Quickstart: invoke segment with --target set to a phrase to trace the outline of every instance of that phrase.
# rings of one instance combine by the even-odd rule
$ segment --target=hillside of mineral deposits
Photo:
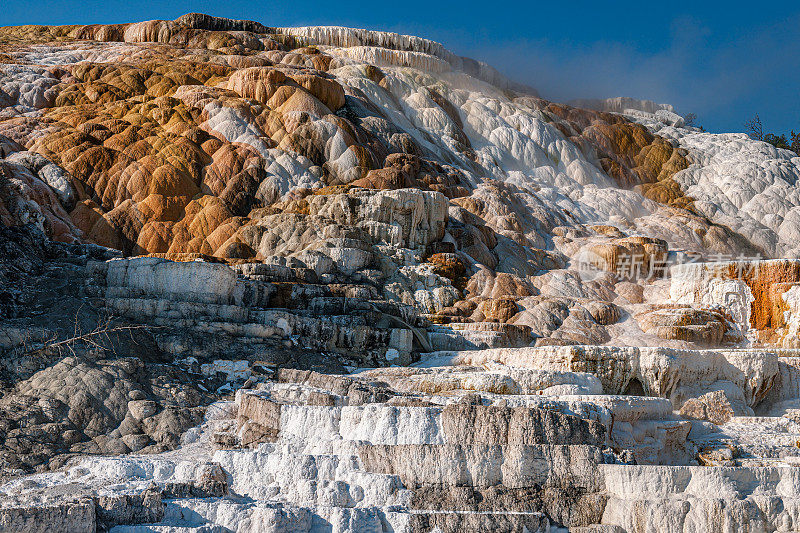
[[[350,532],[786,532],[800,530],[800,176],[800,157],[741,134],[712,134],[687,126],[671,106],[625,98],[556,104],[486,66],[424,38],[340,27],[284,28],[190,13],[177,19],[106,25],[4,27],[0,37],[0,531],[141,533]]]

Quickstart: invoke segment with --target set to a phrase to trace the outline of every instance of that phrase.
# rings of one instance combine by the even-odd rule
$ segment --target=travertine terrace
[[[800,531],[800,192],[800,157],[741,134],[712,134],[687,126],[671,106],[624,98],[556,104],[484,65],[424,38],[341,27],[285,28],[191,13],[177,19],[88,26],[0,27],[0,531],[141,532],[615,532]]]

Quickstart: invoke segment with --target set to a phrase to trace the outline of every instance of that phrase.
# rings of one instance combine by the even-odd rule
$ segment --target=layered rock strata
[[[492,370],[469,366],[378,369],[348,377],[282,369],[255,388],[238,390],[235,401],[213,404],[201,426],[185,435],[183,449],[162,455],[83,459],[61,473],[43,474],[2,485],[4,524],[25,524],[34,531],[53,517],[69,516],[75,531],[93,531],[98,523],[120,532],[226,528],[231,531],[299,530],[311,532],[322,526],[337,531],[457,531],[467,527],[500,531],[551,531],[559,528],[632,531],[683,531],[685,527],[713,530],[722,520],[734,528],[760,523],[763,528],[784,528],[799,518],[792,485],[798,454],[788,440],[800,430],[790,410],[781,417],[751,419],[763,428],[783,421],[783,431],[756,444],[740,429],[749,417],[707,415],[727,402],[731,389],[714,394],[699,393],[721,385],[686,375],[683,390],[695,390],[678,416],[669,400],[655,397],[609,395],[593,374],[527,368],[498,362]],[[750,384],[762,379],[758,369],[741,369]],[[707,402],[703,417],[691,402]],[[646,519],[637,518],[638,508],[649,509]],[[431,388],[431,379],[451,387]]]

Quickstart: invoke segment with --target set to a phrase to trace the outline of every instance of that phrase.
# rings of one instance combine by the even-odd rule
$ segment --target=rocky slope
[[[795,471],[800,397],[796,379],[800,330],[799,194],[800,157],[738,134],[711,134],[687,127],[671,107],[624,98],[555,104],[485,66],[423,38],[339,27],[281,28],[190,13],[176,20],[112,25],[0,27],[0,346],[3,351],[0,528],[10,531],[427,531],[495,530],[500,531],[791,531],[800,518]]]

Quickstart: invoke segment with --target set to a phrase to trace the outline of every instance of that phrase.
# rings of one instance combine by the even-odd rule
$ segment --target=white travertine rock
[[[114,287],[123,287],[142,294],[161,296],[173,296],[187,298],[204,303],[234,304],[241,303],[245,292],[244,284],[238,283],[236,273],[226,265],[209,263],[200,261],[186,262],[175,262],[159,258],[141,258],[118,260],[95,264],[95,273],[105,275],[107,286]]]
[[[76,196],[76,192],[73,185],[71,176],[65,170],[39,154],[24,150],[9,154],[4,161],[21,165],[36,175],[44,182],[48,184],[53,191],[58,197],[65,209],[70,209],[75,206]]]
[[[591,372],[601,379],[605,393],[616,394],[625,392],[635,380],[645,393],[670,398],[677,409],[688,397],[695,397],[720,387],[732,387],[737,393],[737,408],[745,412],[764,398],[778,375],[778,355],[769,350],[743,349],[678,350],[667,348],[646,348],[599,346],[551,346],[534,348],[507,348],[454,352],[438,352],[425,357],[420,364],[439,366],[445,364],[479,366],[491,363],[497,363],[513,367],[532,368],[576,372]]]
[[[782,346],[786,348],[800,348],[800,286],[794,286],[780,296],[788,309],[784,313],[784,320],[786,324],[786,333],[782,341]]]
[[[59,78],[46,68],[32,66],[11,64],[2,64],[0,68],[0,105],[14,107],[20,111],[26,111],[42,109],[51,106],[57,92],[52,88],[60,82]],[[5,109],[4,114],[9,112]]]
[[[31,507],[0,508],[0,526],[9,531],[23,531],[33,533],[45,533],[52,530],[53,524],[58,524],[63,530],[78,533],[91,533],[97,531],[96,513],[94,503],[90,500],[84,500]]]
[[[764,250],[769,257],[796,257],[797,214],[800,201],[795,185],[800,175],[800,158],[792,152],[780,149],[764,142],[751,139],[746,135],[737,133],[714,134],[667,125],[654,118],[641,118],[642,122],[658,134],[674,140],[689,152],[693,164],[687,169],[678,172],[672,177],[687,195],[695,199],[693,205],[705,216],[736,231]]]
[[[600,111],[622,113],[629,109],[641,111],[648,113],[654,114],[661,110],[665,110],[670,112],[674,112],[673,106],[666,104],[661,104],[648,100],[641,100],[628,97],[614,97],[600,100],[596,99],[582,99],[570,101],[570,104],[579,107],[599,110]]]
[[[411,189],[400,189],[391,191],[357,190],[342,194],[320,195],[309,198],[309,206],[310,214],[324,217],[337,223],[364,228],[375,240],[405,248],[415,248],[441,239],[444,235],[445,220],[447,215],[447,199],[441,193]]]
[[[602,394],[602,384],[593,374],[511,367],[500,365],[485,365],[485,369],[462,366],[422,368],[378,369],[363,372],[362,375],[386,381],[398,390],[410,392],[418,391],[430,394],[439,394],[454,390],[459,390],[517,395],[540,394],[544,396],[558,396],[580,394]]]
[[[669,110],[663,109],[655,111],[655,115],[658,120],[670,126],[679,127],[683,127],[685,123],[684,118],[677,114]]]
[[[395,50],[370,46],[353,46],[345,48],[326,48],[325,51],[335,56],[356,60],[360,63],[366,63],[383,66],[410,67],[434,73],[448,72],[452,68],[449,63],[435,56],[421,52],[401,50]]]
[[[308,26],[303,27],[276,28],[279,32],[310,40],[310,44],[317,44],[342,47],[373,46],[389,49],[407,50],[434,55],[448,61],[455,56],[447,50],[440,43],[419,37],[388,32],[349,28],[337,26]]]
[[[763,468],[675,466],[635,466],[601,465],[609,497],[601,523],[619,525],[627,531],[640,532],[655,530],[667,532],[716,530],[721,524],[733,530],[765,531],[775,528],[781,531],[790,531],[800,516],[800,502],[797,498],[798,470],[788,466]]]
[[[714,278],[707,279],[694,279],[689,276],[685,277],[673,271],[671,297],[675,303],[686,304],[693,304],[709,308],[720,307],[724,306],[730,313],[732,318],[745,330],[749,329],[750,309],[753,299],[751,290],[744,281]]]
[[[90,289],[104,297],[104,305],[117,315],[156,326],[160,348],[178,357],[202,357],[208,364],[250,357],[278,341],[314,349],[378,360],[388,364],[409,361],[414,344],[412,330],[417,315],[414,307],[380,300],[370,301],[378,295],[375,289],[357,285],[347,286],[347,296],[332,296],[329,287],[308,283],[280,284],[281,275],[294,279],[298,268],[259,264],[239,265],[235,268],[225,264],[200,261],[178,262],[156,257],[138,257],[107,262],[91,262],[88,267],[91,278]],[[334,266],[333,260],[319,250],[324,250],[337,259],[339,272],[353,266],[353,254],[336,255],[335,250],[347,252],[348,248],[322,247],[299,254],[306,275],[315,275],[308,266],[317,267],[327,275]],[[217,369],[230,376],[246,378],[238,371]],[[285,294],[278,294],[279,287],[291,289]],[[224,338],[233,343],[232,353]],[[335,238],[322,244],[335,244]]]

